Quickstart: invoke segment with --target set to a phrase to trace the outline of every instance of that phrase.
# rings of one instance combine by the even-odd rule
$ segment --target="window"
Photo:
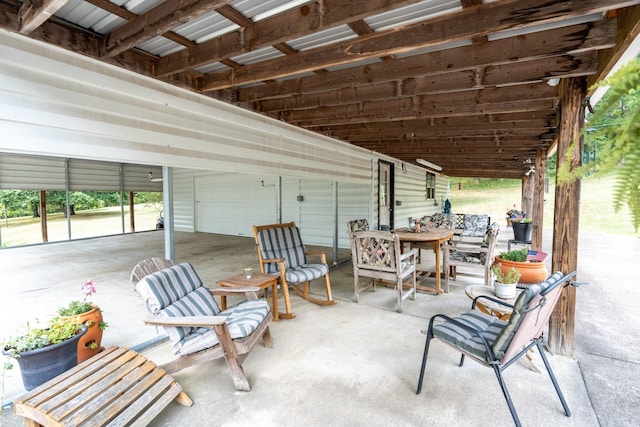
[[[435,199],[435,193],[436,183],[435,174],[427,172],[426,171],[425,188],[425,199]]]

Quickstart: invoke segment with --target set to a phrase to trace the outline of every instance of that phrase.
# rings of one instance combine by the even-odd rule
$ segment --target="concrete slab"
[[[347,262],[331,272],[333,292],[339,303],[331,307],[319,307],[292,296],[296,319],[273,323],[272,332],[277,348],[270,349],[257,345],[244,364],[253,390],[248,393],[236,392],[223,360],[174,374],[196,404],[188,409],[172,403],[152,425],[286,426],[291,425],[476,425],[512,423],[510,415],[492,371],[470,361],[458,368],[458,355],[438,342],[431,349],[422,395],[415,394],[424,341],[420,329],[425,329],[429,318],[436,313],[456,314],[468,308],[470,301],[464,294],[465,285],[480,282],[466,278],[451,287],[451,293],[442,295],[419,294],[416,301],[406,301],[404,314],[395,312],[395,291],[383,288],[362,294],[360,304],[353,303],[351,264]],[[554,424],[563,426],[639,425],[640,417],[632,412],[638,402],[638,389],[628,373],[637,368],[639,334],[630,337],[614,325],[617,319],[640,326],[637,310],[619,294],[614,273],[598,269],[606,247],[580,253],[580,279],[593,282],[578,292],[578,324],[587,326],[589,330],[576,329],[576,359],[559,356],[549,358],[574,415],[565,417],[548,376],[530,371],[519,362],[505,371],[505,378],[524,425]],[[15,333],[18,327],[35,316],[53,315],[56,308],[81,295],[80,287],[89,277],[97,280],[99,288],[94,300],[100,305],[110,326],[105,332],[104,345],[134,346],[159,337],[154,328],[141,324],[145,314],[142,301],[129,284],[129,272],[139,259],[163,254],[161,233],[154,232],[22,248],[0,250],[0,336]],[[217,279],[240,273],[244,267],[258,268],[252,238],[197,233],[176,233],[178,261],[191,261],[205,282],[213,285]],[[8,371],[5,380],[5,400],[24,392],[18,370]],[[158,363],[172,356],[167,343],[143,352]],[[0,425],[10,427],[24,424],[9,410],[0,415]],[[621,244],[628,250],[637,251],[637,238],[616,239],[617,255]],[[615,347],[615,364],[605,360]],[[608,320],[603,322],[593,314],[593,307]],[[609,347],[607,341],[620,341],[622,345]],[[584,241],[593,243],[601,241],[597,236]],[[503,232],[501,245],[506,246],[507,235]],[[619,391],[607,399],[606,395],[610,390]],[[601,327],[605,332],[592,339]],[[341,250],[341,260],[350,254]],[[623,288],[634,296],[634,289]],[[618,255],[615,264],[624,260]]]

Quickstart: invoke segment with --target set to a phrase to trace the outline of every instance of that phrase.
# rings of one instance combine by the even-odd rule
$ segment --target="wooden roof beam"
[[[192,53],[181,51],[162,58],[158,61],[156,75],[160,76],[180,72],[190,68],[195,68],[248,52],[304,36],[325,29],[345,24],[400,7],[418,2],[422,0],[400,0],[391,2],[387,0],[370,0],[363,2],[354,2],[350,0],[322,0],[322,4],[318,3],[307,4],[297,8],[254,23],[251,27],[246,27],[200,44],[199,49]]]
[[[324,75],[295,78],[263,85],[238,89],[238,101],[251,101],[298,94],[318,92],[367,84],[371,82],[394,81],[449,72],[473,70],[479,67],[496,66],[521,61],[527,61],[559,55],[576,54],[592,50],[604,49],[614,45],[616,37],[616,23],[614,19],[577,25],[479,44],[406,57],[332,72]]]
[[[19,11],[19,31],[23,34],[29,34],[45,22],[62,7],[66,4],[68,0],[24,0],[24,1]]]
[[[482,6],[482,14],[477,13],[478,8],[468,8],[456,14],[446,15],[404,27],[363,36],[357,38],[303,51],[297,54],[246,65],[237,70],[214,73],[203,78],[201,86],[203,91],[223,89],[233,86],[286,77],[323,68],[342,65],[358,61],[406,52],[421,48],[437,46],[505,30],[553,22],[561,15],[564,19],[606,11],[617,5],[630,3],[613,0],[585,0],[568,4],[564,2],[549,2],[545,0],[520,0],[490,3]]]
[[[145,13],[137,16],[124,25],[111,32],[106,39],[104,46],[104,57],[112,57],[156,36],[167,32],[179,25],[226,4],[233,0],[166,0]]]

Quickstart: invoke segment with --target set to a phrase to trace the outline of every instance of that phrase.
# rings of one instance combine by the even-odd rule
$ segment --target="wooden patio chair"
[[[136,290],[144,299],[147,310],[151,316],[145,319],[145,324],[162,326],[169,337],[174,351],[178,358],[161,366],[167,373],[173,373],[198,363],[224,358],[230,370],[235,387],[238,391],[250,391],[250,386],[241,364],[260,338],[266,347],[273,347],[269,327],[272,317],[269,304],[265,300],[257,298],[258,288],[206,288],[200,278],[189,263],[176,264],[166,259],[164,263],[157,259],[147,259],[138,264],[133,270],[131,280]],[[213,296],[235,296],[244,294],[248,299],[222,312]],[[155,267],[160,268],[154,272],[150,271]]]
[[[402,254],[399,236],[387,231],[358,231],[353,234],[351,242],[354,276],[355,301],[359,303],[359,294],[370,287],[375,290],[376,280],[394,282],[397,293],[397,312],[403,312],[403,301],[408,298],[415,300],[416,290],[416,266],[417,250],[413,249]],[[371,283],[361,286],[360,281],[361,277],[367,277],[372,279]],[[404,284],[405,280],[410,280],[409,290],[404,291]]]
[[[451,276],[455,280],[458,275],[477,277],[483,277],[485,286],[490,286],[492,276],[491,267],[494,260],[494,256],[499,230],[497,223],[494,223],[485,234],[483,241],[456,240],[451,240],[442,245],[443,259],[443,268],[445,276],[445,291],[449,292],[449,280]],[[477,274],[465,271],[459,272],[456,267],[462,267],[466,269],[479,270]]]
[[[520,421],[502,376],[502,372],[527,353],[532,347],[536,346],[567,416],[571,415],[570,410],[562,393],[544,351],[542,343],[544,329],[564,288],[569,285],[578,286],[570,280],[577,273],[573,272],[564,276],[561,272],[556,272],[542,283],[529,286],[520,294],[513,305],[492,297],[484,295],[475,298],[470,311],[453,318],[443,314],[438,314],[430,318],[417,389],[417,395],[421,392],[430,343],[434,338],[446,344],[462,354],[459,365],[463,365],[466,356],[479,363],[493,369],[515,424],[520,427]],[[482,312],[476,309],[477,301],[483,297],[513,309],[507,322]]]
[[[279,318],[291,319],[296,316],[291,310],[289,291],[289,286],[301,297],[315,304],[323,306],[333,305],[337,303],[332,297],[329,275],[329,267],[326,260],[326,255],[324,251],[307,251],[302,241],[299,230],[294,222],[287,223],[253,226],[253,230],[260,267],[262,273],[278,275],[283,293],[286,313],[279,313]],[[323,277],[326,294],[326,300],[317,299],[311,296],[309,292],[310,282]],[[307,256],[317,256],[321,259],[319,263],[309,263]],[[303,288],[298,288],[301,283]]]

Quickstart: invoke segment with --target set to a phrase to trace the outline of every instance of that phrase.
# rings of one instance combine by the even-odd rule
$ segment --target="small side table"
[[[217,281],[217,284],[224,287],[257,287],[264,290],[265,299],[269,302],[268,287],[272,287],[271,304],[271,309],[274,321],[278,321],[279,317],[278,308],[278,303],[277,288],[278,276],[261,273],[252,273],[251,278],[247,279],[243,273],[235,276]],[[226,296],[221,296],[221,309],[224,310],[227,308],[227,303]]]
[[[508,321],[511,313],[513,309],[490,300],[484,298],[477,301],[476,307],[481,311],[485,313],[496,317],[504,321]],[[473,300],[477,297],[483,295],[498,298],[495,294],[493,286],[471,285],[465,288],[466,295]],[[515,299],[505,299],[499,298],[509,304],[514,304]],[[521,290],[522,289],[517,289],[516,299]]]

